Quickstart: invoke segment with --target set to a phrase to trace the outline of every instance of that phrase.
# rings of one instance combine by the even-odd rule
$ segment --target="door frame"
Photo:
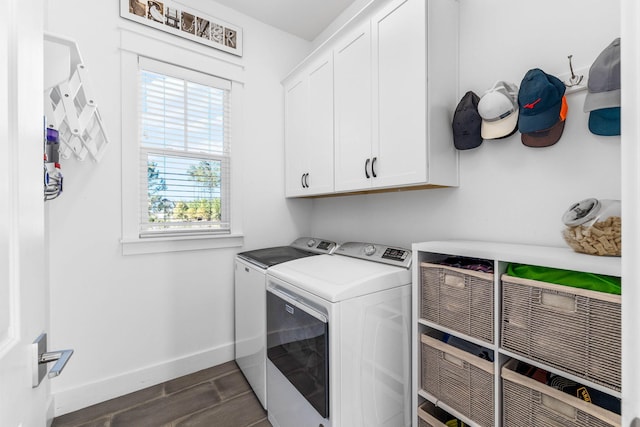
[[[640,148],[637,143],[640,139],[639,109],[640,97],[640,85],[637,78],[640,73],[640,31],[637,24],[640,20],[640,5],[635,0],[621,0],[621,75],[622,95],[621,114],[621,173],[622,179],[621,188],[624,248],[622,259],[622,275],[624,294],[622,304],[622,426],[629,426],[634,418],[640,418],[640,371],[637,367],[637,357],[640,352],[640,342],[637,338],[640,330],[640,313],[638,309],[640,302],[640,289],[637,285],[640,280],[640,269],[637,261],[640,256],[640,175]]]

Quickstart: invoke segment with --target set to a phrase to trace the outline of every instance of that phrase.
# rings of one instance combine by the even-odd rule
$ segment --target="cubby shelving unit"
[[[413,406],[413,426],[418,427],[433,425],[417,415],[424,412],[420,407],[435,407],[445,411],[471,426],[484,426],[452,407],[437,396],[425,390],[423,386],[422,335],[436,336],[448,334],[493,351],[494,356],[492,393],[493,397],[493,425],[499,427],[505,425],[503,417],[503,393],[502,370],[504,365],[512,359],[518,360],[620,399],[621,393],[619,388],[608,387],[599,382],[590,380],[554,366],[521,355],[501,347],[502,296],[502,285],[501,278],[510,263],[522,264],[612,276],[621,277],[621,263],[619,257],[602,257],[579,254],[567,248],[478,241],[451,240],[413,243],[413,288],[412,297],[413,329],[412,338]],[[431,321],[421,317],[422,285],[422,263],[437,264],[448,256],[455,256],[488,260],[493,263],[493,332],[492,339],[481,339],[444,326],[439,322]],[[620,416],[611,413],[610,422],[601,425],[620,425]]]

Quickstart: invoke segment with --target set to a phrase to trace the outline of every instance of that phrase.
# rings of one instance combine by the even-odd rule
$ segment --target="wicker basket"
[[[501,346],[505,349],[615,390],[620,391],[621,379],[621,296],[616,295],[502,275],[502,323]]]
[[[435,416],[437,411],[442,411],[432,403],[427,401],[421,405],[418,409],[418,415],[419,427],[447,427],[446,424],[441,421]]]
[[[517,360],[513,359],[502,367],[503,399],[503,422],[505,427],[539,426],[562,427],[608,427],[621,425],[621,416],[539,382],[531,378],[519,374],[514,371]]]
[[[421,318],[455,331],[460,332],[489,343],[494,343],[494,278],[493,274],[428,263],[421,263],[422,292],[421,299]]]
[[[494,364],[436,339],[423,334],[421,338],[422,346],[422,364],[421,387],[441,401],[481,426],[494,426]]]

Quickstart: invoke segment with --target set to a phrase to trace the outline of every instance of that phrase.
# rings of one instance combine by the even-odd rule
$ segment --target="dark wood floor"
[[[55,418],[52,427],[271,427],[265,412],[235,362],[231,361],[227,363],[151,387]]]

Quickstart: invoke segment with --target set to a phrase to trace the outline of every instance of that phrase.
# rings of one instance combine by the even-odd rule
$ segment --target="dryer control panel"
[[[388,264],[406,268],[410,268],[412,255],[411,250],[403,248],[384,245],[380,244],[359,242],[348,242],[340,245],[335,253],[338,254],[366,260]]]

